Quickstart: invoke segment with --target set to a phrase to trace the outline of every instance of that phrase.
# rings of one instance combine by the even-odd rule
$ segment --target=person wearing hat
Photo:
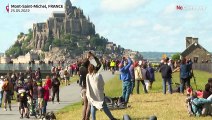
[[[0,108],[2,104],[3,92],[2,85],[3,87],[4,81],[3,82],[4,77],[2,75],[0,78]]]

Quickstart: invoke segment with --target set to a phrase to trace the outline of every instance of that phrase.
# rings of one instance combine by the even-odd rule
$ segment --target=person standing
[[[13,89],[13,85],[12,84],[7,77],[6,79],[5,77],[5,81],[2,87],[2,88],[4,92],[3,95],[4,93],[3,97],[4,95],[4,108],[5,106],[4,110],[7,111],[7,103],[8,103],[10,111],[12,111],[11,106],[11,93]]]
[[[181,82],[180,87],[180,93],[183,93],[184,95],[185,84],[187,84],[187,87],[190,87],[190,78],[191,78],[193,73],[191,72],[192,70],[192,63],[189,59],[187,62],[186,58],[182,58],[181,62],[180,67],[176,68],[173,72],[175,72],[180,70],[180,84]]]
[[[147,64],[148,63],[144,62],[142,68],[141,69],[142,77],[146,86],[147,92],[149,90],[149,86],[150,82],[149,80],[150,76],[149,78],[150,74],[149,71],[147,69]]]
[[[111,70],[113,75],[114,75],[115,71],[115,68],[116,64],[114,60],[111,60],[110,65]]]
[[[149,87],[151,90],[152,86],[152,85],[155,80],[155,74],[154,73],[155,71],[152,67],[151,63],[148,63],[148,65],[147,69],[149,72],[149,83],[150,81]]]
[[[132,84],[131,89],[131,94],[133,94],[133,92],[135,85],[135,78],[134,67],[133,62],[129,69],[131,77],[131,86]]]
[[[1,75],[0,82],[0,107],[1,109],[3,95],[3,91],[2,87],[4,83],[3,79],[5,78],[2,76]]]
[[[108,116],[110,120],[116,120],[111,113],[104,100],[104,81],[102,76],[99,72],[98,74],[97,71],[94,65],[92,64],[90,64],[88,68],[88,73],[86,77],[86,84],[87,88],[86,91],[86,95],[88,100],[91,105],[91,110],[92,120],[96,120],[96,110],[99,109],[99,110],[103,109],[103,110],[107,116]]]
[[[41,72],[40,68],[38,68],[35,73],[35,77],[37,81],[38,81],[42,80],[41,76]]]
[[[160,71],[162,76],[163,82],[162,81],[163,85],[163,94],[166,94],[166,83],[168,83],[168,89],[170,94],[172,94],[172,84],[171,86],[172,80],[171,81],[172,77],[172,71],[170,66],[168,66],[167,61],[168,63],[167,59],[165,59],[163,65],[160,67]]]
[[[60,105],[59,101],[60,103],[59,97],[59,93],[60,81],[58,79],[56,73],[53,77],[52,82],[52,94],[53,92],[52,97],[52,103],[54,103],[54,98],[56,93],[57,101]]]
[[[37,83],[38,88],[37,86],[37,91],[38,97],[37,95],[38,99],[38,109],[40,110],[41,108],[41,111],[43,107],[44,95],[44,88],[42,87],[42,83],[40,81],[38,82]]]
[[[122,97],[125,103],[125,105],[127,105],[131,91],[131,85],[132,87],[131,82],[131,77],[129,69],[132,64],[132,60],[130,58],[126,59],[127,58],[123,57],[121,63],[119,65],[120,70],[121,74],[120,73],[120,78],[122,81]],[[124,67],[124,62],[126,62],[126,64]]]
[[[48,79],[47,79],[43,87],[44,94],[43,103],[42,113],[45,117],[47,106],[47,104],[49,100],[50,92],[49,94],[50,88],[48,83]]]
[[[180,89],[180,93],[184,93],[185,85],[186,83],[188,88],[189,86],[190,88],[190,75],[192,67],[192,62],[191,61],[187,61],[186,58],[183,58],[181,62],[180,69],[180,76],[181,82]]]
[[[88,100],[86,96],[86,76],[88,72],[88,66],[90,63],[88,59],[85,59],[82,64],[80,68],[79,67],[79,72],[80,80],[79,84],[82,88],[81,90],[81,94],[83,101],[83,109],[82,116],[82,120],[89,120],[90,114],[90,103],[89,105]]]
[[[139,94],[139,90],[140,82],[142,83],[143,87],[145,93],[148,93],[146,87],[146,86],[142,77],[141,68],[138,63],[139,62],[135,62],[134,66],[135,68],[134,67],[135,78],[136,82],[137,80],[137,84],[136,91],[137,89],[137,94]]]

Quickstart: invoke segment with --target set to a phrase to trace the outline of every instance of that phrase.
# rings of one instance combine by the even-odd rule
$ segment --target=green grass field
[[[157,116],[159,120],[211,120],[211,117],[189,117],[188,113],[187,112],[185,101],[186,95],[178,94],[180,93],[175,93],[171,95],[169,94],[163,95],[162,92],[162,81],[160,73],[156,73],[156,81],[154,82],[152,90],[150,90],[148,94],[144,94],[144,93],[141,85],[141,94],[136,94],[134,91],[134,94],[130,96],[129,105],[130,103],[131,107],[123,110],[112,110],[112,114],[118,119],[122,119],[123,115],[125,114],[129,114],[133,120],[144,120],[148,118],[148,117],[152,115],[156,115]],[[61,110],[57,113],[57,119],[60,120],[81,120],[82,107],[81,102],[68,106]],[[106,83],[105,88],[105,92],[107,96],[115,97],[116,96],[120,96],[121,94],[122,84],[120,80],[119,81],[118,76],[117,76],[113,79],[112,79]],[[209,77],[212,77],[212,74],[210,74],[206,72],[198,71],[194,71],[194,76],[195,74],[198,89],[204,89],[204,85],[206,84]],[[97,114],[97,120],[108,120],[107,116],[102,111],[98,111]],[[179,73],[174,73],[173,76],[173,82],[179,83]],[[191,83],[194,88],[194,82],[192,78]],[[172,86],[175,87],[175,85]]]

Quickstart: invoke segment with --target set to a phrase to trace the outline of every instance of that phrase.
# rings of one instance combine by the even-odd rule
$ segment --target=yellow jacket
[[[115,62],[113,61],[111,61],[110,64],[111,67],[114,67],[115,66]]]

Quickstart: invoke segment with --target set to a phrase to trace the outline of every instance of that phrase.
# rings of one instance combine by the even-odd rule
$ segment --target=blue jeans
[[[128,103],[129,97],[131,93],[131,87],[132,87],[131,83],[132,85],[131,81],[123,81],[122,92],[122,97],[125,101],[125,103]]]
[[[44,100],[43,103],[42,114],[46,114],[46,110],[48,101]]]
[[[133,94],[133,92],[135,85],[135,80],[133,78],[131,81],[131,94]]]
[[[185,83],[187,84],[187,87],[190,87],[190,79],[188,78],[181,78],[180,91],[180,93],[184,93]]]
[[[107,116],[108,116],[110,120],[113,120],[114,118],[107,106],[105,102],[103,104],[103,110]],[[97,110],[95,106],[91,105],[91,110],[92,120],[96,120],[96,110]]]
[[[166,83],[168,83],[168,89],[170,94],[172,94],[172,84],[171,86],[172,81],[171,78],[163,78],[163,93],[166,94]]]

